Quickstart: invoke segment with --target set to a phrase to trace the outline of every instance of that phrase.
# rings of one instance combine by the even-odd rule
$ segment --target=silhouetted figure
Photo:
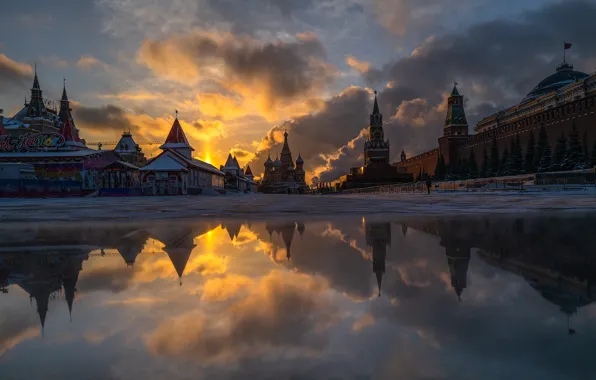
[[[430,176],[427,176],[426,179],[427,194],[430,194],[430,190],[432,185],[432,182]]]

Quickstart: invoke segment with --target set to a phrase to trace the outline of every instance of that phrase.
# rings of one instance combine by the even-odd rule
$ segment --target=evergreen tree
[[[566,162],[567,144],[567,140],[563,132],[557,141],[555,149],[554,157],[554,161],[552,167],[552,171],[561,171],[566,169]]]
[[[473,148],[470,151],[470,155],[468,159],[469,169],[469,174],[468,178],[478,178],[478,166],[476,160],[475,154]]]
[[[500,165],[499,154],[496,137],[497,136],[493,136],[493,140],[492,141],[490,158],[488,175],[489,177],[493,177],[497,175],[498,174]]]
[[[509,150],[506,146],[503,152],[498,172],[498,175],[501,176],[509,175],[510,154]]]
[[[590,158],[588,144],[587,131],[584,131],[583,137],[582,140],[582,154],[583,168],[588,168],[589,166]]]
[[[539,164],[538,168],[538,172],[546,172],[550,171],[551,167],[552,150],[549,143],[547,141],[546,146],[545,145]]]
[[[458,176],[462,179],[466,179],[469,178],[469,160],[466,158],[464,158],[460,160],[460,168],[459,172],[460,176]]]
[[[535,173],[537,168],[535,165],[536,145],[535,139],[533,131],[530,133],[528,143],[524,160],[524,171],[527,173]]]
[[[534,168],[537,170],[540,165],[542,158],[544,150],[548,144],[548,137],[546,129],[544,125],[542,123],[539,133],[538,143],[537,143],[534,161]]]
[[[445,177],[446,171],[444,158],[442,154],[441,154],[437,157],[437,161],[434,175],[435,179],[440,181],[445,179]]]
[[[573,123],[571,131],[568,134],[568,143],[567,143],[564,166],[566,170],[571,170],[578,169],[582,168],[582,147],[580,143],[579,136],[575,123]]]
[[[522,149],[519,135],[520,134],[516,135],[514,147],[515,152],[514,157],[512,160],[512,169],[511,167],[512,174],[516,174],[515,175],[524,173],[523,172],[523,149]]]
[[[483,156],[483,161],[481,169],[480,177],[483,178],[485,178],[489,176],[489,167],[490,169],[489,157],[486,149],[484,149]]]
[[[593,144],[590,160],[589,166],[590,168],[594,168],[596,165],[596,139]]]

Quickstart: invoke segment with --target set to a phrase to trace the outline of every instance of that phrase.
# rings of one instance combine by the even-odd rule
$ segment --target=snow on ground
[[[411,216],[424,215],[493,214],[536,212],[541,211],[596,211],[596,189],[585,190],[532,193],[509,192],[505,193],[482,192],[476,193],[456,193],[409,194],[405,193],[333,195],[273,195],[255,194],[239,196],[180,196],[158,197],[101,198],[31,199],[0,199],[0,223],[59,221],[103,221],[107,220],[138,221],[149,219],[213,217],[218,218],[240,218],[307,217],[335,217],[339,215],[350,215],[365,216],[383,214]]]

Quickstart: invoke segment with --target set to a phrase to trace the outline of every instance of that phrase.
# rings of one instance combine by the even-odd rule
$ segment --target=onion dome
[[[304,160],[302,158],[300,154],[299,155],[296,161],[297,166],[298,165],[300,165],[304,164]]]
[[[273,165],[273,161],[271,159],[269,154],[268,153],[268,157],[264,164],[265,167],[272,167]]]
[[[547,77],[538,84],[521,102],[524,103],[562,88],[589,77],[589,75],[585,73],[573,70],[573,65],[565,62],[558,66],[555,73]]]
[[[278,156],[274,162],[273,161],[273,166],[276,167],[281,167],[282,164]]]

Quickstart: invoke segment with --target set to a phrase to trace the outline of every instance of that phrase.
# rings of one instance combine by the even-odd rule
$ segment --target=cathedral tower
[[[284,143],[281,152],[280,160],[282,165],[281,164],[282,171],[285,171],[290,168],[294,168],[294,164],[288,142],[288,134],[286,130],[284,133]]]

